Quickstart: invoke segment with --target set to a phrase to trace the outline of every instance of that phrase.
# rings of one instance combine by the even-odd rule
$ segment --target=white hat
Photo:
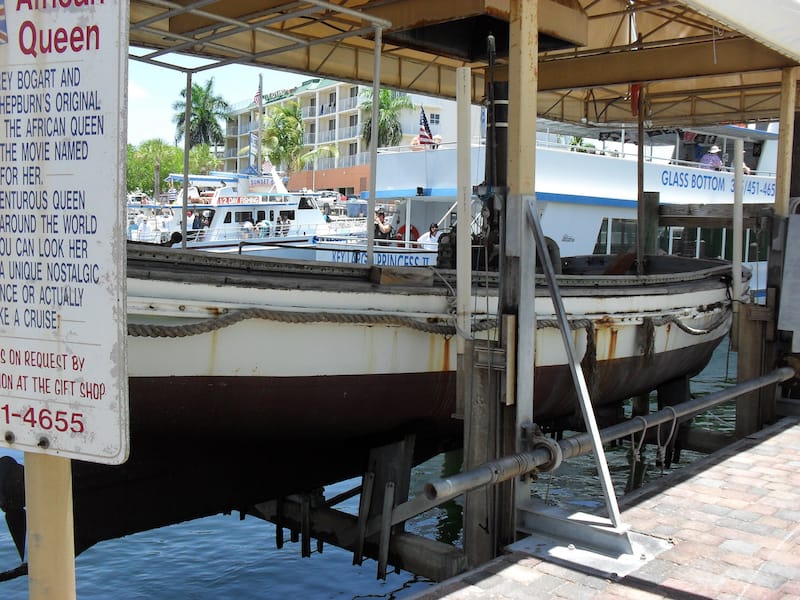
[[[716,145],[714,145],[709,149],[709,153],[718,153],[720,152],[720,148]]]

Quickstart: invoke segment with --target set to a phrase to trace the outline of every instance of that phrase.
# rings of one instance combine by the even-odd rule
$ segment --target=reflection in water
[[[640,444],[641,434],[626,438],[607,445],[604,449],[616,495],[621,496],[669,473],[693,463],[704,455],[698,452],[683,450],[670,461],[667,457],[672,457],[667,443],[671,433],[669,425],[664,424],[661,429],[651,429],[648,438],[649,444]],[[556,472],[542,475],[531,487],[531,495],[547,502],[586,512],[605,505],[604,497],[592,454],[566,460]],[[730,352],[730,346],[726,337],[716,349],[708,365],[702,372],[691,379],[692,397],[700,397],[735,384],[734,378],[737,368],[737,354]],[[721,404],[706,412],[694,417],[691,425],[722,432],[734,431],[735,425],[735,400]],[[652,393],[650,397],[650,412],[658,411],[656,394]],[[625,418],[630,418],[633,413],[633,405],[629,400],[624,407]],[[567,431],[565,437],[576,433]]]

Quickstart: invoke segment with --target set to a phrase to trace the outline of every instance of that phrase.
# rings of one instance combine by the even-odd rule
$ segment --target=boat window
[[[269,213],[269,221],[274,222],[275,220],[274,210],[270,210]]]
[[[608,224],[609,218],[603,218],[600,230],[598,234],[595,246],[592,254],[607,254],[607,246]]]
[[[615,254],[628,252],[635,249],[636,244],[637,230],[636,220],[628,219],[612,219],[604,218],[597,238],[593,253],[596,254]],[[609,223],[611,228],[611,233],[609,237]]]
[[[247,221],[253,222],[253,217],[251,211],[236,211],[235,214],[236,223],[243,223]]]
[[[229,212],[225,214],[224,223],[229,224],[232,222],[232,216],[230,212]]]
[[[289,219],[290,220],[294,220],[295,218],[295,211],[293,210],[281,210],[280,212],[280,216],[281,218],[285,217]]]
[[[298,208],[301,210],[306,209],[313,209],[315,208],[310,198],[306,197],[301,197],[298,204]]]
[[[682,255],[684,252],[684,227],[674,226],[672,227],[658,227],[657,248],[667,254]]]
[[[263,210],[259,210],[255,213],[257,214],[256,222],[258,222],[262,221],[266,219],[266,211],[262,209]]]
[[[611,242],[610,253],[615,254],[628,252],[636,249],[637,229],[637,225],[636,220],[628,219],[613,219],[611,222]]]

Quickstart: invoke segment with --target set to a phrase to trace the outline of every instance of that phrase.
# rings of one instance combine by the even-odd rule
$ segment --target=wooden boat
[[[258,502],[308,490],[364,473],[370,449],[414,434],[414,463],[461,444],[462,422],[456,417],[456,352],[451,271],[434,278],[424,269],[383,270],[364,266],[240,257],[128,244],[128,369],[130,402],[131,454],[127,464],[110,466],[73,461],[76,547],[79,551],[105,539],[222,512],[247,511]],[[645,275],[607,275],[609,257],[591,256],[565,259],[559,285],[596,410],[618,406],[622,400],[703,368],[730,325],[730,266],[721,261],[661,256],[647,257]],[[537,423],[549,431],[580,426],[565,354],[546,289],[536,290],[537,330],[534,406]],[[496,273],[475,273],[472,333],[479,344],[496,338]],[[0,482],[5,508],[19,511],[20,490],[13,492],[13,467]]]

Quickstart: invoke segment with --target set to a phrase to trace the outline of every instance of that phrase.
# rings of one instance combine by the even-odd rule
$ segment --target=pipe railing
[[[538,470],[544,465],[558,462],[552,450],[546,445],[534,446],[535,449],[488,462],[475,469],[436,481],[425,483],[425,498],[441,503],[455,497],[469,490],[492,483],[497,483]],[[693,416],[721,403],[764,387],[791,379],[797,373],[790,367],[782,367],[772,372],[714,393],[666,408],[652,414],[635,418],[601,430],[601,439],[604,444],[683,417]],[[564,460],[586,454],[592,450],[591,437],[587,434],[581,434],[558,441],[558,445]]]
[[[425,484],[423,493],[406,502],[395,507],[391,516],[391,525],[395,525],[427,511],[468,491],[490,484],[497,483],[537,471],[554,470],[563,459],[580,456],[592,451],[592,440],[590,434],[581,434],[558,441],[542,438],[532,441],[532,450],[485,463],[474,469]],[[701,413],[719,404],[767,386],[783,382],[797,376],[797,372],[790,367],[782,367],[767,374],[719,391],[672,406],[646,416],[639,416],[599,431],[602,442],[607,443],[639,432],[643,432],[652,427]],[[380,517],[371,518],[366,535],[372,535],[378,532],[381,526]],[[663,444],[670,443],[668,438]]]

